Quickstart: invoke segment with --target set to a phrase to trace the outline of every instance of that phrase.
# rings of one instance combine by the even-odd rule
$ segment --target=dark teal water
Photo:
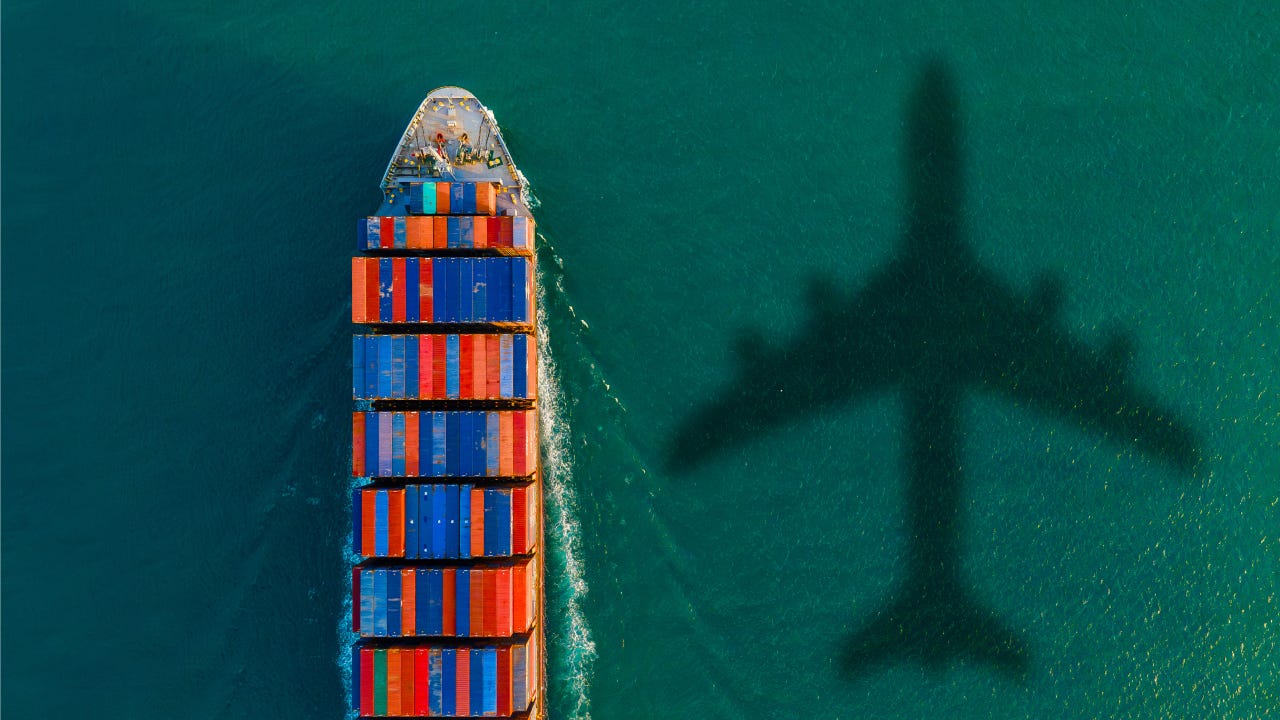
[[[3,711],[7,717],[341,717],[345,700],[339,658],[347,534],[348,272],[353,220],[377,206],[376,182],[408,115],[431,87],[462,84],[493,108],[541,203],[542,262],[559,433],[549,445],[553,718],[1263,717],[1280,703],[1280,183],[1280,15],[1258,3],[1058,4],[906,4],[600,6],[596,3],[206,3],[180,10],[155,2],[60,5],[13,1],[3,5]],[[851,293],[893,256],[904,228],[904,110],[923,63],[941,56],[956,81],[963,132],[967,241],[981,263],[1021,292],[1043,272],[1062,282],[1061,328],[1097,348],[1114,328],[1133,339],[1133,376],[1197,434],[1205,459],[1191,475],[1081,425],[978,393],[960,403],[963,582],[1028,643],[1029,675],[1019,682],[974,662],[930,669],[907,662],[850,677],[837,660],[844,643],[904,581],[907,546],[902,398],[890,392],[794,420],[685,473],[664,470],[664,455],[682,421],[735,375],[734,339],[748,326],[777,341],[807,326],[807,278],[823,270]]]

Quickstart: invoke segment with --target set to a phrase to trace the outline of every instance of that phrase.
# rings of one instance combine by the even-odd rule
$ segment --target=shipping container
[[[538,428],[536,410],[492,410],[486,411],[360,411],[353,414],[352,477],[527,477],[538,469]],[[416,460],[416,475],[409,475],[407,457]]]

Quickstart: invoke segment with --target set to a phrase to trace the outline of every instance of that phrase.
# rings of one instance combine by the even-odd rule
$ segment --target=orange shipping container
[[[496,189],[493,183],[476,183],[476,210],[478,214],[485,215],[493,215],[496,211]]]
[[[500,439],[499,474],[503,476],[511,476],[513,472],[513,446],[512,442],[513,432],[513,416],[511,412],[501,412],[500,417]]]
[[[388,507],[388,515],[389,533],[388,537],[389,555],[393,557],[404,557],[404,541],[405,491],[401,489],[393,489],[388,491],[389,502]]]
[[[470,553],[472,558],[484,556],[484,521],[483,492],[473,492],[471,494],[471,540]]]
[[[412,638],[416,633],[416,574],[414,569],[405,569],[400,571],[401,577],[401,635]]]
[[[428,216],[409,216],[405,218],[406,232],[406,246],[410,249],[431,249],[433,245],[433,219]]]
[[[446,215],[450,214],[450,183],[446,182],[435,182],[436,200],[436,213],[439,215]]]
[[[474,247],[479,248],[483,248],[488,247],[487,233],[488,225],[487,219],[482,217],[476,217],[473,222],[473,228]]]
[[[365,321],[366,314],[365,303],[366,296],[364,268],[362,262],[363,258],[353,256],[351,267],[352,295],[352,323],[361,323]]]
[[[433,247],[437,249],[447,248],[447,222],[448,218],[441,216],[437,216],[433,218]]]
[[[389,715],[399,715],[401,706],[401,664],[400,660],[401,650],[396,648],[392,648],[387,651],[386,689],[387,693],[387,711]]]

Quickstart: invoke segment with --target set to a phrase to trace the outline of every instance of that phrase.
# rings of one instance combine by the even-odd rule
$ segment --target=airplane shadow
[[[883,392],[901,392],[906,412],[905,507],[910,542],[907,578],[895,596],[846,641],[841,662],[848,675],[860,676],[887,665],[905,663],[940,669],[962,661],[985,665],[1017,681],[1026,678],[1030,669],[1029,644],[976,599],[960,578],[961,474],[959,410],[967,391],[994,394],[1126,444],[1190,473],[1201,456],[1194,433],[1151,393],[1135,386],[1127,374],[1132,336],[1116,334],[1098,350],[1071,336],[1056,318],[1062,283],[1045,275],[1030,293],[1018,293],[980,264],[964,242],[962,165],[957,101],[947,68],[939,61],[927,63],[908,102],[904,168],[907,175],[907,218],[900,254],[879,270],[859,293],[847,293],[826,279],[816,278],[810,287],[811,319],[792,339],[771,345],[757,332],[745,332],[738,346],[740,374],[724,393],[694,408],[672,438],[666,462],[673,472],[684,472],[733,447],[749,443],[764,431]]]

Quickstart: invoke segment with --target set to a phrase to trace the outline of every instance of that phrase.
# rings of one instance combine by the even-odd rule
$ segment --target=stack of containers
[[[353,475],[376,477],[526,477],[537,469],[537,411],[468,410],[464,411],[358,411],[353,413]]]
[[[531,326],[534,316],[534,276],[532,260],[529,256],[510,257],[355,257],[352,262],[352,322],[375,324],[406,324],[495,323],[507,326]]]
[[[529,381],[537,375],[536,347],[525,334],[451,334],[447,335],[354,335],[353,340],[353,367],[352,386],[354,399],[493,400],[536,400],[536,384]]]
[[[425,717],[509,717],[526,711],[535,699],[539,682],[541,660],[537,632],[514,640],[466,646],[382,646],[371,643],[358,645],[352,650],[352,706],[360,716]]]
[[[363,637],[507,637],[532,630],[537,604],[536,588],[537,560],[533,556],[496,564],[467,567],[358,567],[353,569],[353,629]]]
[[[353,491],[353,551],[364,560],[352,570],[353,629],[361,638],[352,649],[352,706],[359,716],[510,717],[527,713],[536,701],[540,682],[541,505],[538,446],[533,220],[525,215],[498,215],[496,188],[491,183],[439,182],[411,184],[409,215],[376,215],[357,222],[359,256],[352,261],[352,321],[372,326],[352,339],[352,396],[359,405],[353,415],[352,473],[362,484]]]

